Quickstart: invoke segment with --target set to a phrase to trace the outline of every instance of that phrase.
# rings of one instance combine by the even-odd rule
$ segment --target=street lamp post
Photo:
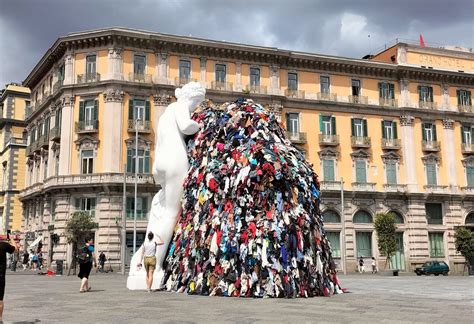
[[[124,171],[123,175],[124,177],[123,188],[122,217],[121,226],[122,224],[121,231],[121,274],[124,275],[125,273],[125,265],[126,243],[126,164],[124,164]]]
[[[139,119],[138,117],[135,121],[135,171],[134,192],[134,216],[133,237],[133,254],[135,254],[136,250],[136,234],[137,212],[137,188],[138,166],[138,123]]]

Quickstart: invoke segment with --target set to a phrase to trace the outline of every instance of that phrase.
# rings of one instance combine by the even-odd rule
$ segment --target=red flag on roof
[[[423,40],[423,36],[424,35],[420,34],[420,47],[425,47],[424,38]]]

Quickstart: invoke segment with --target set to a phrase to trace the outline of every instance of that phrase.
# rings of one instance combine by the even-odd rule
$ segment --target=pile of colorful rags
[[[164,265],[165,273],[163,283],[167,290],[183,292],[190,294],[244,297],[301,297],[324,296],[342,292],[338,282],[329,242],[325,236],[319,208],[320,191],[317,177],[299,149],[290,143],[276,117],[262,106],[250,100],[239,100],[216,107],[208,107],[195,113],[192,118],[204,126],[188,143],[189,171],[184,183],[182,210]]]

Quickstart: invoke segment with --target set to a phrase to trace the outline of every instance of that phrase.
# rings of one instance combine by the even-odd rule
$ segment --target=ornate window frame
[[[87,135],[75,141],[76,146],[77,154],[78,165],[80,169],[79,171],[81,171],[82,165],[81,156],[82,158],[82,151],[85,150],[92,150],[93,152],[93,159],[94,163],[93,168],[93,173],[95,172],[96,168],[96,163],[95,163],[97,156],[97,152],[98,148],[99,140],[91,136]],[[81,174],[81,172],[78,173]]]
[[[435,165],[436,177],[436,185],[438,185],[439,181],[439,165],[441,161],[441,158],[437,155],[433,153],[430,153],[422,157],[422,161],[424,166],[424,170],[425,184],[428,185],[427,169],[427,165]]]

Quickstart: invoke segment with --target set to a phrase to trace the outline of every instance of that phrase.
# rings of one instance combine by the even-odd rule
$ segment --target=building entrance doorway
[[[126,237],[126,241],[125,262],[125,266],[128,267],[130,266],[130,262],[133,255],[133,232],[127,232]],[[136,251],[139,251],[138,250],[143,243],[145,238],[145,232],[138,232],[137,230],[136,237]]]
[[[397,232],[396,235],[397,246],[397,250],[390,260],[390,269],[397,270],[405,270],[405,262],[404,251],[403,236],[403,232]]]

